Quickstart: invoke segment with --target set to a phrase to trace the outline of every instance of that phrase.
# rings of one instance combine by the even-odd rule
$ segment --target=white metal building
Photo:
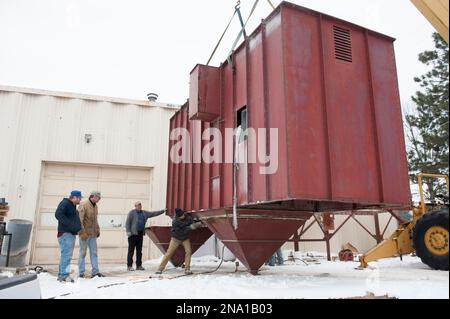
[[[57,205],[73,189],[79,189],[87,196],[91,190],[100,190],[103,196],[99,206],[101,234],[98,242],[100,262],[126,262],[127,241],[124,226],[126,216],[136,200],[141,200],[145,210],[157,210],[165,207],[169,119],[179,106],[155,102],[124,99],[0,86],[0,197],[5,197],[10,204],[8,219],[17,218],[33,221],[33,228],[28,261],[33,264],[54,264],[58,262],[59,255],[54,213]],[[161,255],[147,237],[144,243],[143,258],[154,258]],[[170,221],[165,215],[149,220],[148,224],[168,225]]]

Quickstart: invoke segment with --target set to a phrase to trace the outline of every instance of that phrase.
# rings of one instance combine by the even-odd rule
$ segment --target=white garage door
[[[99,222],[101,230],[101,235],[98,241],[98,251],[99,261],[105,263],[126,263],[127,245],[127,237],[124,229],[127,213],[134,208],[134,201],[141,200],[144,209],[148,209],[150,205],[151,193],[151,169],[138,168],[103,166],[59,164],[47,163],[44,168],[41,184],[40,196],[37,222],[32,259],[32,264],[57,264],[59,260],[59,253],[57,237],[57,221],[54,216],[55,209],[63,197],[67,197],[71,190],[81,190],[85,201],[92,190],[99,190],[102,194],[102,198],[99,204]],[[149,255],[149,238],[144,238],[143,258],[146,259]],[[78,240],[74,252],[73,259],[75,263],[78,255]]]

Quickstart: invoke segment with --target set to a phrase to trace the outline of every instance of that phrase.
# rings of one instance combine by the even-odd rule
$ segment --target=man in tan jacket
[[[101,198],[101,194],[97,191],[93,191],[89,197],[89,199],[79,205],[79,215],[82,228],[79,234],[79,240],[80,250],[78,263],[79,273],[79,277],[85,277],[85,257],[87,252],[87,248],[89,248],[90,258],[92,269],[92,277],[98,276],[99,278],[104,276],[99,272],[97,252],[97,239],[100,235],[100,228],[98,222],[98,205],[97,205]]]

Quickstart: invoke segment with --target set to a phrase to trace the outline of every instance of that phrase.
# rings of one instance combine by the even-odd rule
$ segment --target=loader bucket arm
[[[436,1],[438,0],[410,0],[422,14],[433,26],[446,42],[449,43],[449,0]]]
[[[415,223],[409,222],[403,224],[392,234],[390,238],[384,240],[376,246],[360,257],[360,268],[366,268],[369,262],[384,258],[399,256],[412,253],[414,250],[413,248],[411,235],[414,224]]]

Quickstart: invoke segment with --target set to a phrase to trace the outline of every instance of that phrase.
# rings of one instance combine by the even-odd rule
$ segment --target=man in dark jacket
[[[178,247],[182,244],[184,248],[185,252],[185,258],[184,262],[185,266],[185,274],[193,274],[190,270],[191,252],[191,246],[189,238],[190,231],[202,226],[202,221],[194,222],[194,221],[190,214],[185,213],[182,209],[176,207],[175,211],[175,215],[172,222],[171,236],[171,240],[167,251],[158,269],[157,274],[162,274],[168,262],[175,252]]]
[[[73,190],[71,193],[69,198],[65,198],[61,201],[56,210],[55,216],[58,221],[58,231],[57,236],[60,248],[60,259],[58,277],[58,281],[63,282],[67,281],[74,282],[73,278],[70,277],[70,264],[75,244],[76,236],[81,229],[81,225],[78,210],[77,212],[76,206],[81,202],[81,191]]]
[[[128,271],[133,271],[132,264],[133,266],[133,260],[134,250],[136,250],[136,270],[145,270],[142,266],[142,254],[143,238],[144,234],[145,226],[147,219],[163,214],[166,210],[162,210],[151,212],[142,210],[142,206],[141,202],[135,202],[135,209],[130,211],[128,214],[126,222],[126,229],[128,240],[128,246],[127,267]]]

